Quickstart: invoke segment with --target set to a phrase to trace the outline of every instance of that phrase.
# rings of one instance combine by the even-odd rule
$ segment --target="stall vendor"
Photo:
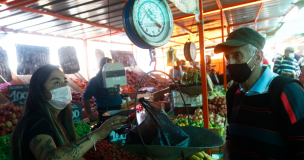
[[[121,109],[122,99],[120,95],[115,93],[115,89],[110,88],[105,88],[104,86],[104,82],[102,74],[102,70],[105,64],[108,63],[113,63],[113,60],[105,57],[101,59],[100,64],[99,63],[100,70],[96,76],[90,80],[83,96],[84,103],[85,109],[91,121],[95,121],[98,120],[98,116],[93,114],[91,110],[90,101],[90,100],[94,95],[96,106],[97,104],[97,109],[99,116],[103,116],[101,115],[109,110],[119,110]]]
[[[186,64],[185,60],[181,60],[177,59],[177,65],[170,69],[169,74],[174,80],[181,80],[182,76],[182,70],[181,70],[183,65]]]

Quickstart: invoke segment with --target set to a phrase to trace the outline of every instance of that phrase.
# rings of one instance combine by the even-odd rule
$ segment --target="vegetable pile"
[[[216,86],[215,86],[213,91],[209,93],[208,97],[209,99],[213,99],[218,96],[221,97],[225,98],[226,96],[226,91],[225,93],[224,88],[222,85],[218,85]]]
[[[19,118],[21,117],[22,113],[22,107],[18,106],[13,106],[15,105],[11,102],[7,102],[6,104],[0,104],[0,136],[3,136],[12,132],[13,129],[14,131],[15,126],[17,123]]]
[[[152,87],[161,89],[165,88],[169,86],[167,83],[163,82],[159,82],[155,79],[151,77],[147,76],[146,76],[143,81],[140,87],[142,88],[143,87]],[[133,89],[137,88],[138,85],[140,81],[143,76],[142,74],[142,76],[138,75],[134,72],[132,71],[126,70],[126,76],[128,85],[130,85]]]
[[[83,122],[75,122],[74,124],[76,135],[77,133],[78,138],[80,138],[91,132],[91,126],[90,126],[87,124]]]
[[[188,116],[187,114],[183,115],[184,114],[180,114],[177,116],[172,118],[172,122],[176,124],[178,126],[187,126],[200,127],[204,128],[203,120],[203,113],[202,109],[199,108],[195,110],[195,114],[193,115],[189,115],[190,121],[188,121]],[[215,115],[212,113],[210,113],[209,118],[209,129],[220,129],[220,137],[222,137],[224,132],[224,124],[225,118],[218,116],[220,115]]]
[[[224,97],[220,97],[218,96],[213,99],[209,99],[208,101],[208,104],[209,112],[216,114],[218,114],[223,117],[227,117],[227,110],[226,99]]]
[[[194,69],[190,67],[191,68],[188,68],[187,72],[185,72],[182,78],[181,83],[184,85],[199,84],[201,83],[201,74],[200,70],[199,70],[196,68],[194,68]]]
[[[88,81],[84,80],[75,79],[70,77],[70,79],[76,83],[81,89],[85,91],[85,89],[86,89],[88,85]]]
[[[97,151],[94,150],[94,147],[91,148],[83,157],[84,159],[89,160],[97,160],[95,159],[104,160],[141,160],[142,158],[137,155],[131,153],[120,149],[119,147],[122,146],[113,143],[109,143],[109,142],[104,140],[102,141],[98,141],[95,146]]]
[[[8,135],[0,137],[0,159],[3,160],[9,160],[11,159],[10,154],[10,139],[11,135]]]

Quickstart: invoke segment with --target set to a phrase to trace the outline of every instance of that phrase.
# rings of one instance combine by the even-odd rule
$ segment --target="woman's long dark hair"
[[[30,83],[28,94],[25,105],[23,109],[23,114],[16,126],[12,134],[11,147],[12,158],[15,160],[25,160],[29,157],[25,157],[29,153],[25,153],[25,148],[28,148],[30,146],[26,146],[24,136],[25,131],[30,129],[36,124],[29,124],[28,122],[33,118],[41,117],[41,121],[44,119],[48,121],[55,133],[54,140],[58,143],[59,147],[68,143],[76,140],[77,138],[72,120],[72,110],[70,104],[64,109],[60,112],[58,118],[54,116],[52,110],[48,106],[46,101],[44,97],[44,92],[45,91],[44,85],[50,75],[53,71],[60,70],[56,66],[48,64],[40,68],[35,71],[31,78]]]

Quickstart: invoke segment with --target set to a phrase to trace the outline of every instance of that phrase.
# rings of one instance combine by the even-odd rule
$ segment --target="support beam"
[[[203,106],[204,106],[203,108],[204,126],[207,129],[209,129],[209,117],[208,100],[207,81],[206,69],[205,54],[204,34],[204,27],[203,23],[199,23],[199,32],[200,50],[200,57],[201,73],[201,84],[202,88]],[[204,21],[203,16],[203,1],[201,0],[199,0],[199,6],[200,12],[199,19],[200,21]],[[210,155],[211,155],[211,150],[206,150],[206,153]]]
[[[112,36],[125,33],[126,32],[114,32],[116,33],[111,33],[110,35],[110,33],[97,36],[87,38],[86,40],[89,40],[99,38],[106,36],[110,36],[111,35]]]
[[[236,5],[225,7],[223,7],[223,11],[231,10],[233,9],[240,8],[252,5],[259,4],[265,2],[270,1],[272,0],[258,0],[256,1],[257,0],[249,2],[243,3],[241,3]],[[196,16],[194,15],[189,15],[185,16],[174,18],[174,22],[182,20],[192,18]],[[209,11],[203,13],[203,15],[206,15],[220,12],[220,9],[218,9]]]
[[[108,25],[103,25],[91,22],[88,21],[75,18],[69,17],[64,16],[48,12],[43,11],[30,8],[26,7],[21,7],[20,9],[25,11],[41,14],[45,15],[49,15],[57,18],[70,21],[74,21],[82,23],[91,25],[96,27],[107,28],[112,30],[113,31],[121,32],[123,30],[107,26]]]
[[[227,91],[227,86],[226,71],[226,61],[224,53],[223,55],[223,67],[224,77],[223,75],[224,79],[224,89],[226,93]],[[225,40],[224,27],[224,13],[222,9],[220,13],[221,17],[221,25],[222,29],[221,27],[222,39],[222,44]]]
[[[223,8],[221,3],[220,0],[216,0],[216,2],[220,10],[222,11]],[[223,12],[224,19],[227,27],[228,26],[229,28],[229,24],[225,14]]]
[[[82,41],[84,42],[85,54],[86,63],[86,67],[88,82],[90,80],[89,71],[89,62],[88,51],[88,47],[87,40]]]
[[[264,3],[261,3],[260,7],[258,11],[254,21],[255,25],[255,30],[257,30],[257,20],[264,5]]]
[[[4,9],[0,10],[0,12],[7,11],[5,10],[10,10],[26,6],[34,3],[38,1],[39,0],[26,0],[28,1],[23,1],[18,3],[13,1],[14,2],[8,3],[0,2],[0,3],[8,5],[8,7]]]
[[[191,33],[191,30],[188,29],[176,23],[173,24],[177,27],[178,27],[183,30],[188,31],[186,32]]]
[[[251,22],[247,22],[235,24],[231,24],[230,27],[232,27],[244,25],[255,23],[255,21],[249,21]],[[284,16],[278,16],[276,17],[272,17],[260,20],[257,20],[257,22],[260,22],[270,20],[280,18]]]
[[[45,36],[59,38],[71,39],[82,40],[84,39],[78,38],[67,37],[61,36],[56,36],[49,34],[45,34],[34,32],[29,32],[21,30],[17,30],[9,29],[5,28],[1,28],[0,32],[1,31],[3,30],[1,29],[3,29],[4,32],[6,32],[18,33],[27,34],[36,35]]]

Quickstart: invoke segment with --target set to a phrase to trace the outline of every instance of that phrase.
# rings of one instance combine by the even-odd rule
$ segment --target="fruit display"
[[[84,95],[79,92],[74,92],[73,90],[72,95],[72,99],[71,103],[73,104],[78,103],[82,103],[82,107],[84,111],[84,109],[83,96]],[[97,109],[96,108],[96,104],[94,98],[95,97],[91,98],[90,102],[91,110]]]
[[[218,114],[223,117],[227,117],[227,108],[226,99],[223,97],[218,96],[213,99],[209,99],[208,101],[208,104],[209,112],[216,114]]]
[[[103,140],[102,141],[98,141],[95,146],[96,146],[96,152],[93,146],[83,157],[84,159],[89,160],[101,159],[102,160],[139,160],[143,159],[139,156],[126,151],[122,150],[118,147],[122,146],[112,143],[107,142],[109,141]]]
[[[12,82],[4,83],[0,83],[0,92],[8,99],[9,99],[9,95],[8,86],[13,85],[17,85],[15,83],[11,81]]]
[[[189,115],[190,121],[188,121],[188,115],[186,114],[179,114],[179,115],[172,118],[172,122],[179,126],[185,126],[202,127],[203,129],[204,125],[203,112],[201,108],[197,108],[199,109],[196,109],[194,115]],[[225,118],[220,116],[220,115],[212,113],[209,113],[209,129],[220,129],[220,136],[222,137],[224,132],[224,128]]]
[[[11,134],[3,136],[0,136],[0,160],[8,160],[12,159],[10,157],[10,140]]]
[[[91,126],[86,123],[82,122],[75,122],[74,124],[76,135],[77,133],[78,138],[80,138],[91,132]]]
[[[7,102],[6,104],[0,104],[0,136],[3,136],[10,133],[14,130],[15,126],[17,123],[22,114],[22,107],[18,106],[13,106],[15,105],[11,102]]]
[[[152,87],[161,89],[165,88],[169,86],[169,83],[161,82],[159,82],[155,79],[151,77],[147,76],[146,76],[141,84],[141,88],[144,87]],[[126,70],[126,76],[128,85],[134,89],[136,89],[140,81],[143,76],[143,75],[141,76],[132,71]]]
[[[214,158],[207,154],[203,151],[199,152],[189,157],[188,160],[223,160],[223,158],[219,159]]]
[[[69,77],[74,83],[75,81],[75,85],[76,83],[81,89],[85,91],[85,90],[88,85],[88,81],[84,80],[74,79],[76,78]]]

